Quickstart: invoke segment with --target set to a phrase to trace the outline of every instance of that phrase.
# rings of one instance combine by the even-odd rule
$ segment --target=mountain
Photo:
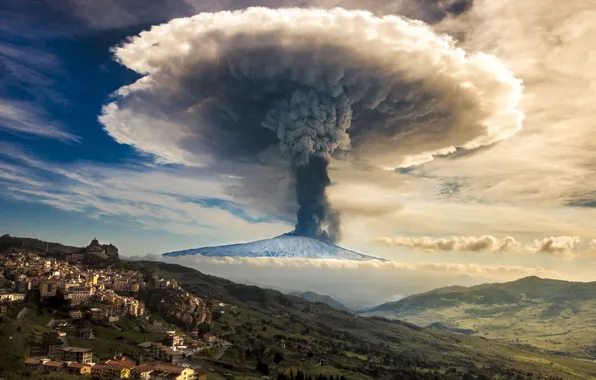
[[[304,292],[300,292],[290,294],[299,297],[315,303],[322,303],[330,306],[334,308],[339,310],[350,311],[347,307],[338,301],[329,296],[319,294],[309,291]]]
[[[525,345],[563,355],[568,355],[592,360],[596,359],[596,282],[584,283],[527,277],[513,282],[480,285],[471,287],[447,287],[408,297],[396,302],[387,303],[362,313],[367,316],[381,316],[454,332],[457,331],[512,343]]]
[[[165,253],[164,256],[171,256],[200,255],[212,257],[220,257],[224,256],[237,257],[262,257],[287,258],[329,259],[363,261],[372,260],[384,260],[346,249],[314,239],[306,237],[292,236],[282,235],[275,238],[246,243],[220,246],[191,249],[173,252]]]

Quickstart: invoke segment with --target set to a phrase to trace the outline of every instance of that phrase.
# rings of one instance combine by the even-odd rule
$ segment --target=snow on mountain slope
[[[283,235],[275,238],[246,243],[211,247],[198,248],[166,253],[163,256],[170,256],[201,255],[215,257],[227,256],[232,257],[268,257],[291,258],[326,259],[349,260],[361,261],[372,260],[385,260],[369,256],[334,245],[325,243],[318,240],[306,237],[292,236]]]

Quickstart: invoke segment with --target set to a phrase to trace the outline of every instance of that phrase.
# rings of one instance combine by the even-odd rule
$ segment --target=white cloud
[[[529,267],[500,265],[456,264],[426,262],[412,263],[391,261],[387,262],[360,262],[336,260],[281,259],[277,258],[212,258],[201,256],[173,257],[164,257],[152,256],[147,259],[175,263],[195,268],[205,273],[227,278],[244,283],[273,288],[288,292],[309,290],[329,295],[352,307],[372,307],[390,300],[395,300],[396,295],[405,296],[430,290],[439,287],[455,285],[470,286],[482,283],[508,281],[527,276],[536,276],[552,278],[581,280],[582,276],[570,275],[540,267]]]
[[[39,108],[27,103],[8,100],[6,99],[0,99],[0,128],[8,132],[14,133],[54,139],[66,142],[79,142],[81,138],[69,132],[62,126],[56,123],[51,122],[49,115]]]
[[[479,237],[471,236],[450,236],[443,238],[419,237],[385,237],[377,238],[374,242],[381,245],[414,248],[431,251],[445,251],[478,252],[483,251],[492,252],[501,252],[518,249],[522,246],[512,237],[506,237],[503,239],[498,239],[492,236],[483,236]]]
[[[291,226],[279,221],[280,216],[261,213],[253,210],[246,199],[237,199],[227,189],[235,180],[196,170],[167,168],[156,169],[140,165],[129,167],[114,168],[80,163],[67,166],[58,166],[48,163],[44,163],[13,146],[4,144],[0,154],[11,162],[0,162],[0,181],[3,185],[1,191],[5,197],[50,205],[61,210],[81,212],[93,217],[110,216],[124,217],[146,229],[167,231],[177,234],[193,236],[206,245],[250,240],[260,237],[269,237],[287,232]],[[173,250],[191,247],[172,247]]]
[[[555,236],[536,239],[530,244],[523,245],[511,236],[501,239],[488,235],[486,236],[450,236],[441,238],[425,237],[382,237],[375,239],[374,243],[379,245],[388,246],[403,247],[428,251],[467,252],[483,252],[545,254],[553,255],[566,259],[573,259],[590,252],[595,248],[593,239],[586,239],[576,236]]]

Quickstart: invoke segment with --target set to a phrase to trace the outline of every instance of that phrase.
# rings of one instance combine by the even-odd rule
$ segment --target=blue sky
[[[113,48],[152,26],[205,11],[236,9],[249,5],[310,5],[326,7],[339,5],[382,12],[400,10],[396,2],[361,2],[357,0],[269,1],[223,1],[191,0],[157,1],[17,0],[0,2],[0,233],[35,237],[82,246],[94,237],[116,244],[124,255],[137,255],[266,238],[287,232],[294,226],[295,201],[288,198],[288,179],[270,168],[189,165],[181,156],[176,140],[177,125],[138,118],[108,128],[98,121],[104,107],[116,100],[114,92],[139,80],[142,76],[115,60]],[[468,37],[457,44],[467,51],[493,54],[525,84],[518,108],[525,115],[522,130],[486,148],[459,152],[396,171],[353,167],[335,162],[329,196],[334,206],[342,212],[343,246],[411,264],[434,263],[436,268],[482,276],[488,273],[512,273],[510,277],[543,272],[552,277],[591,279],[584,267],[595,257],[596,217],[593,200],[595,157],[591,138],[594,94],[593,56],[581,58],[595,32],[591,16],[583,6],[567,9],[545,26],[539,17],[525,20],[525,16],[545,9],[538,0],[529,0],[522,4],[507,0],[492,9],[480,0],[468,17],[435,26],[439,30]],[[504,6],[518,11],[505,17]],[[126,135],[140,126],[143,133]],[[248,182],[249,173],[256,173],[254,182]],[[413,13],[424,19],[424,9]],[[553,37],[563,42],[553,48]],[[266,178],[267,189],[258,178]]]
[[[147,11],[132,15],[94,16],[96,11],[109,12],[113,2],[105,2],[106,8],[85,9],[82,2],[17,1],[1,3],[2,31],[0,35],[0,64],[2,68],[0,92],[0,163],[2,170],[0,208],[0,224],[2,231],[18,236],[32,236],[82,245],[94,236],[117,243],[128,254],[159,253],[172,249],[212,243],[207,233],[200,237],[166,230],[155,221],[152,226],[139,224],[131,213],[105,210],[114,199],[110,194],[96,195],[103,205],[77,203],[68,195],[68,189],[80,183],[82,176],[103,177],[94,171],[100,167],[106,171],[126,169],[150,175],[155,169],[152,158],[138,153],[133,147],[118,143],[107,134],[97,120],[103,106],[115,90],[138,79],[139,75],[114,61],[110,48],[156,23],[166,21],[175,14],[192,11],[181,1],[177,12],[175,2],[153,2],[154,7],[146,7]],[[181,202],[220,210],[248,223],[267,221],[267,217],[250,215],[233,202],[208,195],[178,194]],[[127,1],[123,6],[131,11],[144,2]],[[126,172],[117,181],[126,183]],[[93,168],[85,172],[83,167]]]

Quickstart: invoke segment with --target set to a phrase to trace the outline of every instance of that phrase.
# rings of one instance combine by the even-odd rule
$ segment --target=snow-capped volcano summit
[[[283,235],[275,238],[246,243],[211,247],[198,248],[166,253],[163,256],[170,256],[201,255],[213,257],[266,257],[289,258],[326,259],[349,260],[359,261],[376,260],[385,260],[369,256],[334,245],[325,243],[321,241],[307,237]]]

